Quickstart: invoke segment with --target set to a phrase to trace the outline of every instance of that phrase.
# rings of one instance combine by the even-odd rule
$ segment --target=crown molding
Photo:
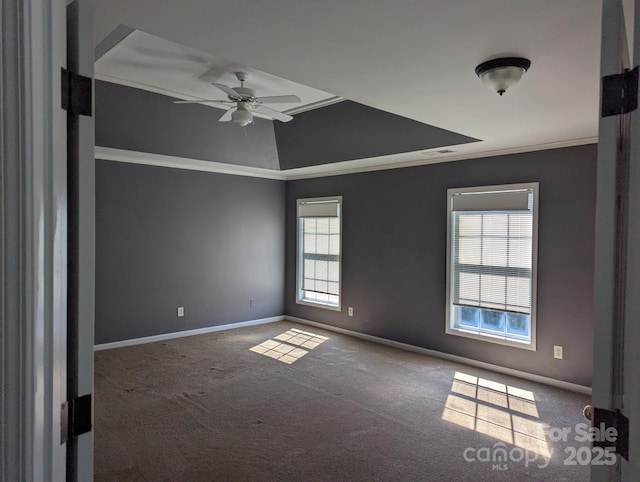
[[[470,152],[466,153],[437,153],[444,147],[439,147],[431,151],[423,151],[416,153],[408,153],[407,157],[415,157],[412,159],[402,159],[405,154],[364,159],[285,170],[287,180],[294,180],[350,174],[383,170],[413,167],[438,163],[494,157],[546,150],[580,146],[598,143],[598,136],[583,138],[564,141],[503,149]],[[393,158],[400,159],[396,161],[390,160]]]
[[[180,157],[96,146],[95,151],[95,158],[104,160],[217,173],[280,180],[298,180],[392,169],[406,168],[439,163],[511,155],[544,150],[572,147],[597,143],[597,136],[572,140],[495,150],[477,151],[465,153],[442,153],[426,151],[363,159],[279,171],[268,169]]]
[[[279,171],[269,169],[223,163],[150,153],[97,146],[95,148],[95,159],[172,168],[183,169],[241,176],[253,177],[278,180],[286,180],[286,176]]]
[[[293,115],[328,106],[345,101],[346,99],[339,96],[335,96],[330,98],[321,100],[313,103],[308,104],[283,111],[284,114]]]

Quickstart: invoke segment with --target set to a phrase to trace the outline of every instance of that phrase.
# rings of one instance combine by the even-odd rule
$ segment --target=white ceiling
[[[250,74],[244,86],[254,89],[257,96],[296,95],[301,99],[301,103],[281,103],[268,106],[283,112],[290,110],[300,111],[311,106],[323,105],[336,99],[334,95],[322,91],[271,75],[225,59],[216,58],[212,55],[137,30],[132,32],[95,62],[95,78],[155,92],[186,100],[217,99],[227,101],[227,95],[211,84],[216,83],[234,87],[241,85],[234,73],[243,72]],[[225,110],[230,108],[230,104],[220,103],[208,103],[203,105]],[[265,117],[258,113],[253,114],[261,117]]]
[[[96,45],[121,23],[219,58],[231,59],[236,63],[383,110],[482,140],[455,148],[455,156],[508,152],[594,142],[598,126],[600,31],[601,0],[210,0],[94,0]],[[474,73],[475,66],[486,59],[504,55],[525,56],[533,63],[521,82],[501,97],[485,88]],[[403,161],[415,161],[423,153],[404,155]]]

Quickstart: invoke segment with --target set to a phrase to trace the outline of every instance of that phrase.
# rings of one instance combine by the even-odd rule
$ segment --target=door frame
[[[636,298],[640,286],[640,232],[637,221],[640,217],[640,152],[640,133],[639,114],[636,110],[628,114],[600,118],[599,127],[596,215],[596,242],[594,256],[594,351],[592,404],[596,407],[620,412],[629,419],[629,461],[619,457],[616,466],[591,465],[591,481],[625,480],[624,476],[639,472],[640,429],[638,425],[640,398],[638,394],[640,363],[640,347],[633,343],[640,335],[640,329],[631,322],[640,319],[640,304]],[[601,58],[601,77],[618,74],[640,62],[638,43],[640,33],[640,0],[603,0]]]
[[[626,298],[625,313],[624,384],[624,412],[629,420],[629,460],[623,462],[622,471],[623,479],[628,475],[630,480],[640,472],[640,346],[637,342],[640,338],[640,298],[638,294],[640,290],[640,221],[640,110],[636,110],[630,114],[630,150],[628,216],[626,266]],[[629,42],[631,46],[633,66],[640,65],[640,0],[630,0],[625,11],[630,17],[626,23],[633,29],[633,35]]]
[[[67,298],[67,396],[69,400],[93,394],[94,380],[94,329],[95,307],[95,165],[94,116],[68,112],[67,117],[67,154],[69,209],[68,247],[69,261],[69,281],[67,285],[72,295]],[[94,71],[93,26],[93,8],[91,0],[67,0],[67,40],[66,47],[68,71],[92,80]],[[69,438],[67,445],[67,480],[93,480],[93,430]],[[93,397],[90,401],[91,419],[93,424]],[[91,94],[91,114],[95,111]]]
[[[7,480],[65,480],[65,449],[61,442],[60,406],[66,399],[66,221],[66,116],[60,105],[61,79],[60,68],[66,65],[65,0],[3,0],[0,10],[2,33],[0,48],[0,193],[2,238],[0,242],[0,337],[1,386],[0,403],[1,419],[0,434],[3,441],[0,462],[0,478]]]

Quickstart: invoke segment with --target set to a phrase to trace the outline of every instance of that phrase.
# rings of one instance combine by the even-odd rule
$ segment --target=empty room
[[[415,38],[376,37],[375,50],[421,50],[423,64],[404,74],[401,65],[365,79],[357,71],[371,62],[390,65],[397,59],[361,56],[366,40],[352,40],[325,62],[335,65],[307,85],[262,70],[264,47],[239,59],[224,50],[220,33],[216,50],[195,49],[155,34],[154,16],[137,30],[122,20],[96,48],[96,386],[95,453],[97,478],[206,480],[263,479],[511,480],[521,472],[556,480],[584,480],[588,467],[564,465],[565,449],[587,446],[581,440],[550,441],[545,430],[585,423],[581,408],[588,404],[592,359],[592,301],[596,176],[597,76],[579,87],[567,81],[569,93],[544,87],[545,62],[557,66],[565,56],[583,57],[584,69],[598,66],[598,16],[594,11],[567,8],[550,24],[548,11],[537,7],[523,19],[535,40],[513,39],[511,61],[522,80],[504,93],[473,70],[490,56],[491,41],[479,48],[471,65],[456,59],[440,79],[433,64],[457,50],[423,49]],[[412,98],[416,76],[427,90],[402,116],[380,108],[402,100],[378,98],[373,106],[359,101],[373,82]],[[408,12],[344,10],[343,15],[358,15],[358,33],[417,16]],[[584,39],[553,51],[559,58],[536,61],[536,49],[545,49],[538,28],[564,35],[583,33]],[[299,14],[287,20],[288,29],[321,29],[318,19],[300,24]],[[343,18],[328,36],[346,36]],[[554,390],[498,372],[560,387]],[[348,77],[353,90],[337,90]],[[315,42],[326,49],[339,40]],[[311,47],[301,42],[300,56]]]
[[[64,289],[55,284],[43,292],[45,306],[65,328],[42,327],[41,339],[61,340],[42,352],[47,370],[44,421],[51,433],[42,445],[45,480],[139,481],[284,480],[557,481],[632,480],[638,468],[638,376],[637,318],[639,181],[637,103],[638,14],[630,1],[602,0],[257,1],[94,0],[67,4],[67,62],[61,81],[68,139],[66,170],[44,170],[43,178],[66,179],[63,247],[44,258],[53,274],[63,263]],[[3,365],[11,367],[10,330],[3,330]],[[40,331],[23,334],[37,346]],[[57,198],[55,183],[44,198]],[[66,304],[55,311],[61,292]]]
[[[141,1],[125,7],[97,4],[96,14],[95,107],[96,172],[95,471],[97,480],[512,480],[517,476],[556,480],[585,480],[591,465],[571,456],[591,449],[581,431],[590,423],[583,414],[592,386],[600,21],[598,2],[508,6],[499,15],[469,1],[464,7],[439,4],[435,16],[414,4],[363,10],[356,5],[251,5],[252,13],[241,25],[227,19],[229,5],[189,9],[183,22],[171,21],[183,5],[166,4],[167,13],[149,14]]]

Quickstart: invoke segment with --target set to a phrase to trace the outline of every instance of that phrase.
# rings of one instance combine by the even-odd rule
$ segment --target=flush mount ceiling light
[[[505,93],[508,88],[518,83],[523,75],[529,68],[531,63],[528,59],[517,57],[508,57],[490,60],[482,63],[476,67],[475,71],[478,76],[487,87],[495,91],[501,96]]]

